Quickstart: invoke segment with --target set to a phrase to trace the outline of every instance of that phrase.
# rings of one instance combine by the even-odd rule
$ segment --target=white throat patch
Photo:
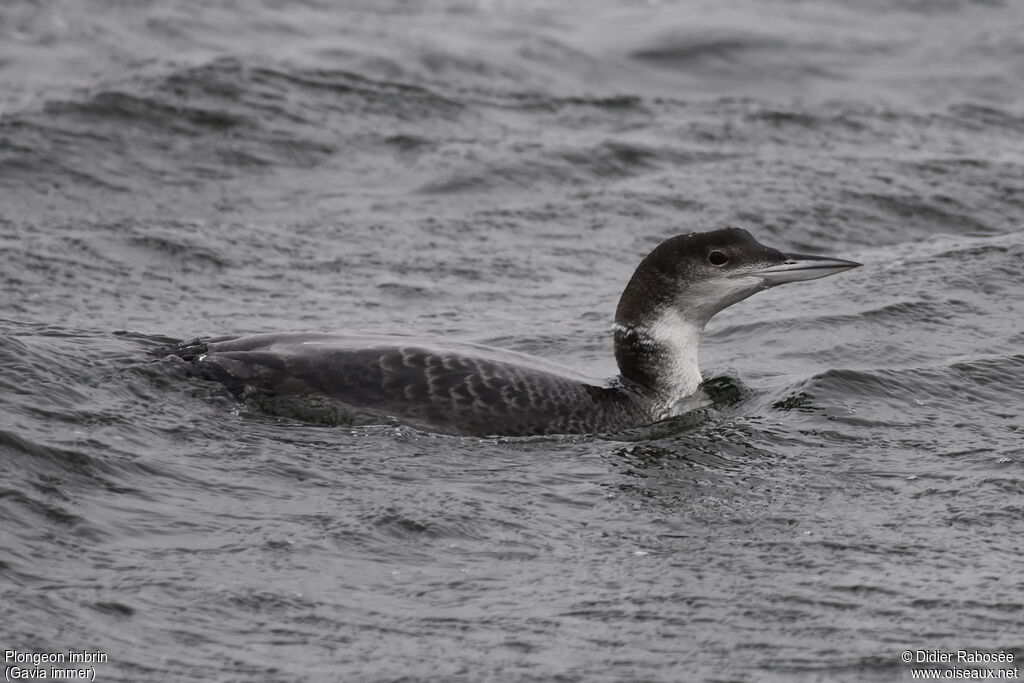
[[[662,312],[646,330],[649,337],[665,351],[665,364],[661,376],[670,392],[668,399],[673,403],[695,392],[702,381],[698,360],[699,342],[703,327],[687,319],[674,307]]]
[[[668,417],[677,414],[670,409],[682,399],[696,392],[702,380],[698,362],[699,340],[703,327],[686,318],[675,307],[663,310],[650,324],[633,326],[616,325],[616,330],[633,336],[644,345],[657,349],[662,363],[656,372],[665,393],[660,397],[665,404],[665,413],[658,418]]]

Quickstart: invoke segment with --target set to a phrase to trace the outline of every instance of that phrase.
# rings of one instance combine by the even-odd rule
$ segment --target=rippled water
[[[909,681],[902,649],[1024,651],[1020,528],[1024,519],[1024,4],[1008,1],[461,2],[141,3],[57,0],[0,6],[0,577],[0,646],[24,652],[102,650],[96,680],[651,680]],[[220,333],[357,329],[445,336],[532,353],[600,375],[614,373],[609,327],[617,296],[639,259],[664,236],[727,224],[743,225],[767,245],[864,261],[858,271],[760,294],[712,320],[701,351],[704,371],[744,386],[744,399],[695,426],[629,442],[593,437],[500,440],[444,437],[400,427],[322,428],[250,413],[150,352],[173,340]]]

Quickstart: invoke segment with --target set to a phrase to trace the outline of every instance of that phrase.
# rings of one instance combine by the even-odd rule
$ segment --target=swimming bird
[[[236,396],[271,412],[340,423],[388,418],[429,431],[476,436],[609,433],[646,425],[681,414],[703,381],[698,364],[699,338],[707,322],[718,312],[762,290],[786,283],[826,277],[862,264],[830,257],[787,254],[759,243],[744,229],[727,228],[675,236],[661,243],[640,262],[620,297],[613,327],[614,351],[620,374],[609,381],[595,381],[559,365],[527,355],[474,344],[424,340],[403,335],[287,333],[221,337],[182,343],[172,353],[192,363],[202,376],[224,383]],[[304,405],[302,412],[286,407]]]

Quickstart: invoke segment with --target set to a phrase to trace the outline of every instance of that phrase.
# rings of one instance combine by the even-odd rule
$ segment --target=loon
[[[679,235],[662,242],[642,260],[620,296],[613,327],[615,357],[621,374],[607,382],[595,381],[553,363],[522,354],[469,343],[431,342],[405,335],[291,333],[220,337],[181,343],[172,352],[192,364],[201,376],[221,382],[239,399],[252,400],[262,409],[282,415],[281,408],[299,399],[306,406],[331,406],[329,423],[351,424],[354,416],[393,420],[428,431],[470,436],[515,436],[622,432],[679,415],[703,382],[698,365],[698,341],[705,325],[716,313],[762,290],[786,283],[827,277],[862,264],[830,257],[788,254],[761,244],[742,228]]]

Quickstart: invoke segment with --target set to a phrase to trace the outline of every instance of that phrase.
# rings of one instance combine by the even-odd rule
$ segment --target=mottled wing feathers
[[[266,395],[325,396],[357,409],[368,410],[433,430],[465,434],[530,434],[598,431],[621,427],[622,420],[630,418],[627,403],[615,388],[604,388],[549,371],[548,367],[535,367],[517,362],[520,357],[510,354],[507,361],[497,349],[490,353],[473,346],[435,349],[410,343],[413,339],[399,338],[358,348],[352,338],[319,336],[295,338],[269,336],[210,342],[200,364],[211,369],[209,374],[236,391],[260,392]]]

